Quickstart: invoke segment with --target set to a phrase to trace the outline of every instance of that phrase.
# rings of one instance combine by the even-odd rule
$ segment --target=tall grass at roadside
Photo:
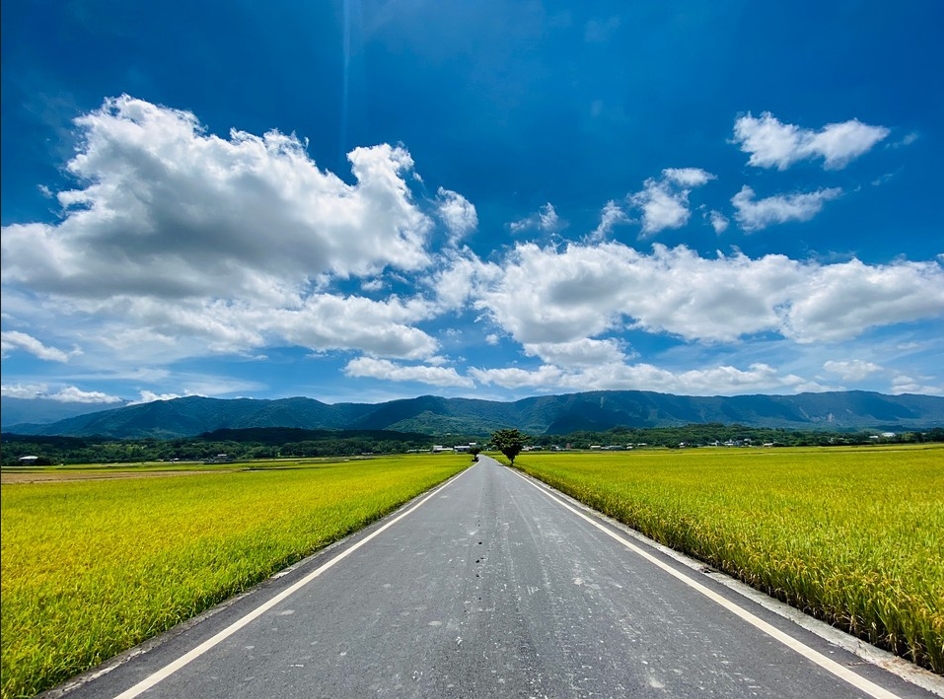
[[[144,478],[2,485],[2,577],[2,677],[0,689],[3,699],[31,697],[187,619],[370,522],[469,465],[468,456],[426,455],[311,465],[303,467]]]
[[[664,450],[579,454],[521,454],[515,466],[668,546],[684,552],[854,634],[944,675],[944,446],[926,448],[730,449]]]

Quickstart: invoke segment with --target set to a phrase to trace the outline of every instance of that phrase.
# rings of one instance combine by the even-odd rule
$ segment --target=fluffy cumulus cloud
[[[736,210],[735,219],[744,231],[756,231],[771,225],[795,221],[808,221],[821,211],[826,202],[838,198],[842,193],[841,188],[827,188],[808,193],[797,193],[786,195],[778,195],[761,199],[755,199],[755,191],[746,184],[731,200]]]
[[[483,385],[494,385],[513,390],[523,388],[538,388],[548,386],[555,386],[563,388],[565,384],[562,379],[565,375],[563,371],[557,367],[550,365],[544,365],[535,370],[528,370],[515,367],[484,369],[472,367],[468,373]]]
[[[104,333],[99,342],[106,344],[112,352],[143,361],[162,359],[166,361],[205,354],[246,354],[249,350],[270,345],[293,345],[318,351],[337,350],[363,351],[386,356],[416,359],[433,355],[438,348],[437,340],[413,324],[431,313],[429,305],[419,301],[402,301],[394,296],[381,302],[353,295],[313,294],[284,306],[264,305],[233,300],[203,300],[190,303],[167,304],[152,298],[118,300],[100,308],[99,313],[113,319],[103,323]]]
[[[532,343],[524,345],[525,353],[531,356],[535,356],[550,364],[562,367],[572,367],[595,366],[602,364],[613,364],[623,361],[626,357],[618,342],[612,339],[598,340],[587,338],[583,338],[575,341],[554,343]]]
[[[523,344],[565,343],[631,327],[658,333],[664,332],[694,340],[733,340],[742,335],[764,331],[779,326],[778,307],[789,298],[790,289],[798,282],[796,263],[776,255],[754,261],[740,255],[731,258],[705,259],[685,247],[671,249],[656,245],[652,255],[645,255],[629,247],[614,242],[597,245],[570,245],[561,251],[532,244],[519,245],[497,274],[481,279],[476,287],[475,305]]]
[[[539,357],[550,346],[571,343],[630,328],[673,335],[689,341],[734,342],[750,334],[775,333],[801,343],[850,339],[873,327],[944,316],[944,271],[939,263],[898,262],[888,265],[868,265],[857,260],[827,265],[793,260],[779,254],[753,259],[741,254],[706,258],[687,248],[655,246],[650,256],[616,242],[591,245],[571,244],[562,249],[529,243],[518,245],[500,265],[462,260],[456,269],[462,288],[468,290],[468,302]],[[440,288],[450,289],[448,270],[439,281]]]
[[[0,354],[5,359],[15,351],[22,350],[42,360],[60,362],[67,362],[70,357],[81,354],[80,350],[74,350],[67,352],[44,344],[35,338],[25,333],[17,331],[3,331],[0,335]]]
[[[823,390],[819,386],[793,374],[783,374],[767,364],[756,363],[745,369],[723,366],[674,372],[645,363],[635,364],[607,364],[568,371],[555,366],[546,364],[533,370],[515,368],[499,369],[473,369],[469,371],[480,383],[512,389],[526,388],[547,391],[567,390],[572,391],[601,390],[647,390],[692,395],[740,394],[759,392],[793,392]]]
[[[414,199],[407,183],[414,164],[405,148],[383,145],[353,150],[349,155],[355,185],[317,167],[298,138],[272,131],[260,136],[233,130],[226,139],[208,133],[193,114],[122,96],[75,121],[83,140],[66,167],[80,187],[57,194],[63,209],[59,222],[8,225],[3,228],[2,261],[5,307],[37,307],[29,298],[46,299],[89,343],[142,357],[172,359],[214,352],[245,352],[264,345],[294,343],[314,349],[350,349],[403,358],[432,356],[438,343],[413,324],[430,314],[422,303],[390,297],[384,301],[323,292],[329,281],[365,275],[364,291],[381,291],[374,277],[384,269],[412,273],[430,266],[429,238],[433,224]],[[475,224],[475,209],[461,195],[441,189],[436,205],[452,237],[467,233]],[[4,331],[3,353],[22,349],[46,360],[65,361],[71,354],[21,333]]]
[[[858,359],[841,361],[829,360],[824,363],[823,368],[828,372],[838,374],[844,381],[858,382],[864,380],[874,373],[883,371],[882,367],[874,363]]]
[[[99,404],[111,404],[123,402],[121,398],[96,391],[85,391],[73,386],[67,386],[55,391],[50,391],[46,384],[15,384],[11,385],[3,385],[1,393],[5,397],[27,399],[43,399],[66,403]]]
[[[350,361],[345,367],[344,372],[348,377],[368,377],[383,380],[399,382],[413,382],[445,387],[461,387],[470,388],[475,385],[470,378],[459,375],[454,368],[450,367],[419,365],[403,365],[387,360],[370,357],[361,357]]]
[[[241,293],[256,296],[305,285],[320,274],[351,275],[369,274],[387,266],[414,271],[430,263],[424,246],[432,223],[413,201],[404,176],[414,165],[407,151],[387,145],[356,149],[348,155],[357,184],[349,185],[333,174],[319,170],[297,138],[273,131],[260,136],[233,130],[228,139],[206,134],[193,114],[162,107],[125,96],[107,101],[102,108],[76,120],[85,140],[67,168],[83,186],[57,195],[65,212],[58,224],[13,224],[3,230],[3,281],[27,285],[38,291],[98,298],[118,294],[157,294],[166,298]]]
[[[704,185],[716,176],[698,168],[669,168],[664,170],[660,179],[650,178],[645,181],[643,190],[629,196],[629,202],[641,210],[642,230],[643,235],[653,235],[665,229],[676,229],[685,225],[690,217],[688,198],[692,188]]]
[[[85,391],[73,386],[69,386],[64,388],[57,392],[48,395],[47,398],[61,402],[68,403],[99,404],[109,404],[122,402],[120,398],[96,391]]]
[[[799,160],[823,158],[824,169],[840,169],[856,158],[864,154],[890,134],[890,130],[881,126],[871,126],[854,119],[840,123],[828,124],[817,131],[781,122],[769,112],[763,112],[760,118],[753,117],[750,113],[736,120],[734,127],[734,142],[739,145],[742,151],[751,154],[748,163],[756,167],[786,169]]]
[[[421,301],[402,301],[394,297],[381,302],[358,297],[345,298],[333,295],[324,294],[309,297],[301,307],[258,313],[252,320],[258,327],[292,343],[314,349],[332,349],[359,350],[385,356],[414,359],[431,357],[438,348],[438,342],[427,333],[412,324],[433,313],[431,306]]]
[[[454,244],[477,228],[479,224],[475,207],[464,197],[456,192],[440,187],[437,192],[438,206],[438,213],[446,225],[451,240]]]
[[[867,265],[855,259],[848,262],[819,266],[809,266],[801,292],[795,295],[785,316],[785,334],[799,342],[840,341],[852,338],[867,328],[944,316],[944,269],[937,263],[899,262],[888,265]]]

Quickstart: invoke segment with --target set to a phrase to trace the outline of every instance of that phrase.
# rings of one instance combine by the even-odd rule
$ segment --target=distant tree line
[[[4,465],[18,465],[22,456],[36,456],[35,464],[125,463],[164,461],[207,461],[225,453],[228,460],[238,461],[260,459],[394,454],[431,450],[436,443],[447,447],[485,441],[481,435],[456,435],[440,436],[384,431],[344,431],[259,428],[244,430],[222,430],[193,438],[164,440],[155,438],[119,440],[101,437],[38,436],[7,434],[0,435],[0,461]],[[890,443],[944,442],[944,428],[888,434],[881,431],[835,432],[759,428],[714,423],[658,428],[619,428],[598,432],[575,432],[569,435],[522,435],[522,448],[560,449],[619,448],[690,448],[729,444],[733,446],[827,446]],[[500,450],[506,445],[484,445]]]
[[[565,435],[539,435],[531,438],[532,447],[553,448],[589,449],[594,446],[623,448],[634,447],[693,448],[711,446],[819,446],[860,445],[880,443],[901,443],[944,442],[944,428],[938,427],[923,431],[894,432],[883,430],[867,430],[852,432],[749,427],[737,424],[705,423],[673,427],[639,428],[618,427],[605,431],[580,431]]]

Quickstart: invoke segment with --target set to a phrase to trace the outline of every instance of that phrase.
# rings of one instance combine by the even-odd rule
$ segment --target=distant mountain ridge
[[[845,430],[867,429],[920,430],[944,426],[944,397],[908,394],[894,396],[861,391],[722,397],[685,396],[642,391],[599,391],[535,397],[509,402],[428,396],[371,404],[348,403],[328,404],[311,398],[297,397],[278,400],[189,397],[139,404],[70,417],[50,424],[21,424],[4,427],[4,432],[30,435],[103,436],[114,438],[166,438],[191,437],[216,430],[275,427],[314,430],[385,430],[433,435],[444,434],[486,435],[499,428],[513,427],[532,434],[566,434],[581,430],[603,431],[620,426],[642,428],[718,422],[756,427]]]

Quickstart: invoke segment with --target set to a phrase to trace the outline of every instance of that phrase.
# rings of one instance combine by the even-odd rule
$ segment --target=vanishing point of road
[[[934,695],[826,641],[523,476],[482,455],[476,465],[388,517],[232,601],[136,650],[76,683],[53,692],[69,699],[357,699],[371,697],[411,697],[479,699],[677,697],[836,699],[909,699]]]

